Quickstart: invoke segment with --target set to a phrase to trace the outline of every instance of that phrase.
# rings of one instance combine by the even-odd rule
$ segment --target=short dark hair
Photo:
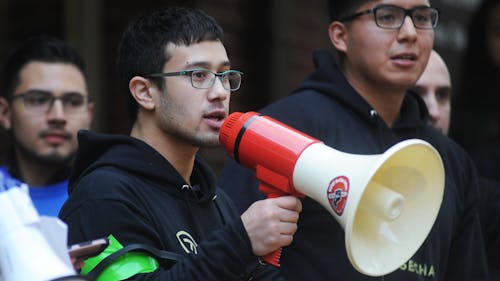
[[[374,1],[375,0],[329,0],[328,3],[330,22],[338,20],[342,18],[350,15],[354,13],[358,8],[366,3]]]
[[[11,51],[4,64],[0,80],[1,82],[1,96],[10,101],[15,88],[20,84],[20,71],[29,63],[35,61],[53,63],[65,63],[73,65],[81,71],[82,75],[86,78],[84,60],[74,48],[67,42],[57,38],[45,35],[28,38]]]
[[[169,54],[166,53],[166,47],[168,43],[188,45],[205,41],[223,41],[223,30],[213,18],[202,11],[197,9],[181,7],[170,7],[141,15],[130,22],[123,34],[118,49],[117,65],[120,85],[122,89],[127,95],[128,104],[132,120],[135,120],[138,109],[138,105],[129,92],[129,81],[135,76],[146,76],[150,74],[161,72],[165,63],[169,60]],[[162,90],[164,87],[164,79],[160,78],[148,78]]]

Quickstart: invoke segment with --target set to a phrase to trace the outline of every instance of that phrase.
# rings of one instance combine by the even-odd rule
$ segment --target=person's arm
[[[197,247],[197,254],[184,255],[183,259],[169,268],[160,268],[153,272],[145,274],[138,274],[129,280],[238,280],[240,275],[245,273],[248,265],[258,259],[253,253],[253,249],[243,222],[239,220],[235,220],[224,227],[214,232],[212,236],[206,240],[199,243]],[[72,240],[86,240],[104,235],[104,233],[112,233],[124,246],[133,243],[140,243],[159,248],[158,242],[154,238],[157,234],[148,226],[132,223],[140,218],[118,202],[103,201],[101,202],[88,202],[65,219],[71,229],[80,229],[84,231],[72,231],[70,235]],[[256,247],[258,252],[264,254],[275,249],[284,243],[288,244],[291,240],[284,238],[282,242],[276,242],[275,239],[270,239],[268,244],[263,243]],[[100,214],[99,222],[113,221],[117,227],[107,226],[96,221],[86,219],[89,213],[92,217]],[[259,226],[251,226],[252,230],[259,233],[259,229],[266,228],[270,229],[277,224],[271,224],[265,227]],[[260,234],[271,233],[267,230],[263,230]],[[261,208],[259,212],[265,212],[266,208]]]
[[[254,259],[247,267],[246,273],[242,276],[241,280],[268,281],[282,281],[286,280],[281,274],[280,268],[267,263],[263,261],[262,257],[255,257]],[[226,219],[230,220],[235,218],[240,219],[238,212],[233,200],[222,190],[218,189],[217,197],[217,201],[220,203],[219,206],[223,215]],[[246,212],[245,216],[250,215],[250,211],[245,209],[241,212]],[[253,208],[258,208],[259,204],[255,204]],[[248,227],[251,228],[250,224]],[[258,215],[255,217],[258,218]]]
[[[256,261],[250,235],[254,236],[255,232],[265,233],[269,235],[274,226],[283,229],[280,223],[282,217],[279,205],[287,205],[285,197],[284,199],[261,202],[247,214],[254,216],[269,213],[271,218],[264,218],[255,225],[249,222],[245,225],[242,219],[235,219],[220,229],[213,232],[211,236],[197,245],[197,254],[184,255],[182,259],[168,268],[161,267],[153,272],[137,274],[129,280],[239,280],[241,274],[245,274],[248,265]],[[119,242],[125,246],[134,243],[142,243],[162,250],[163,242],[158,240],[160,236],[150,222],[145,221],[146,215],[136,208],[132,208],[127,203],[116,200],[87,198],[89,199],[79,200],[85,202],[76,208],[66,207],[70,211],[61,213],[62,219],[68,223],[70,243],[75,243],[113,234]],[[258,254],[273,250],[291,241],[288,235],[290,231],[285,228],[282,235],[286,237],[282,239],[271,238],[255,248]],[[86,185],[95,185],[96,179],[84,178],[79,185],[75,188],[75,192],[83,190]],[[100,187],[111,188],[117,181],[108,176],[106,180],[102,179],[98,180]],[[285,218],[283,224],[287,225],[289,219]],[[288,212],[284,211],[286,217]],[[294,197],[291,201],[295,201]]]

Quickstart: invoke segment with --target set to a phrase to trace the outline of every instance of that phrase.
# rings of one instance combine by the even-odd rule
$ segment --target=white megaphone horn
[[[426,238],[431,229],[438,214],[444,193],[444,170],[441,158],[437,151],[425,141],[414,139],[402,141],[380,155],[360,155],[341,152],[325,145],[320,141],[271,118],[254,112],[243,113],[235,112],[226,119],[221,128],[219,136],[220,143],[237,162],[254,170],[260,182],[259,189],[269,197],[286,195],[307,196],[313,199],[326,208],[344,229],[346,248],[349,260],[356,270],[368,276],[381,276],[394,271],[411,258]],[[279,267],[280,250],[263,258],[268,262]]]
[[[27,186],[23,184],[7,189],[3,186],[3,180],[0,172],[0,281],[71,281],[89,280],[77,274],[71,264],[67,249],[66,240],[67,230],[66,225],[56,218],[39,216],[28,194]],[[55,236],[50,245],[51,240],[48,236]],[[51,228],[45,227],[50,224]]]

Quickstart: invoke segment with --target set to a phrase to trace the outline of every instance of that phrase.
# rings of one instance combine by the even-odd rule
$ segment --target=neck
[[[166,159],[172,165],[188,184],[190,184],[190,178],[193,168],[196,154],[199,148],[182,142],[173,136],[169,135],[153,126],[148,126],[148,124],[153,124],[153,122],[142,122],[136,121],[133,126],[130,135],[145,142],[152,147]]]
[[[375,109],[380,117],[386,123],[388,127],[392,127],[396,121],[399,116],[404,96],[405,91],[401,92],[386,92],[388,91],[380,92],[373,92],[369,93],[358,91],[363,98]]]
[[[354,89],[376,110],[383,121],[391,128],[399,116],[401,108],[407,88],[406,86],[390,86],[373,83],[365,83],[356,79],[352,79],[347,73],[346,78]]]

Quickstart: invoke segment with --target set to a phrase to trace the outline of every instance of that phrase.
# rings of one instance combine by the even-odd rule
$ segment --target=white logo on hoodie
[[[189,254],[190,252],[197,254],[197,243],[189,233],[185,231],[178,231],[176,235],[177,238],[185,252]]]

